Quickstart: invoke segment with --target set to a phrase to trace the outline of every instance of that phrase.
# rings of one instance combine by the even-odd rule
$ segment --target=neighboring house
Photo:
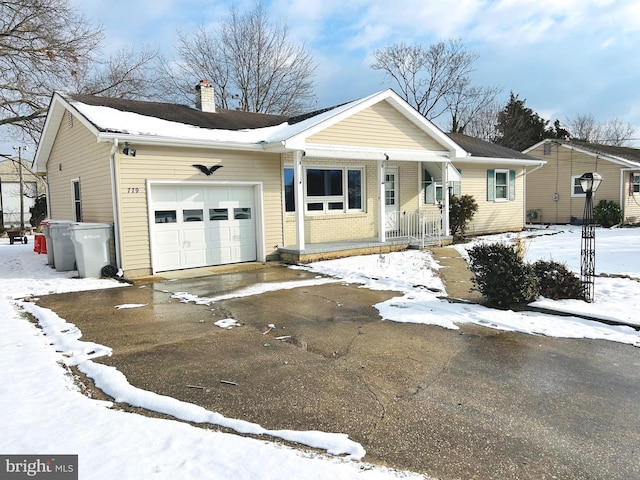
[[[579,184],[579,177],[586,172],[597,172],[604,178],[594,197],[594,206],[602,199],[616,202],[622,209],[624,222],[630,224],[640,223],[640,149],[593,144],[576,140],[545,139],[523,152],[547,161],[544,167],[528,176],[526,209],[528,220],[535,223],[581,223],[584,213],[585,194]]]
[[[114,225],[113,262],[130,277],[193,267],[278,259],[295,262],[437,243],[448,238],[448,195],[442,195],[449,187],[476,195],[481,209],[472,229],[477,232],[520,230],[524,227],[524,169],[544,163],[513,151],[511,159],[492,153],[476,157],[418,113],[390,89],[346,104],[291,118],[215,108],[212,86],[203,80],[196,88],[196,107],[57,93],[53,96],[36,157],[36,171],[46,173],[49,187],[49,209],[51,219],[110,223]]]
[[[20,227],[22,221],[25,227],[29,227],[31,218],[30,208],[35,204],[35,199],[46,193],[46,187],[44,181],[32,172],[32,162],[22,159],[21,164],[17,158],[0,159],[0,211],[2,215],[0,219],[0,228]],[[21,176],[22,178],[22,203],[21,200]]]
[[[526,221],[524,217],[526,202],[527,179],[530,174],[542,167],[544,163],[532,156],[498,145],[458,133],[449,133],[448,136],[469,153],[468,157],[451,159],[463,178],[459,193],[454,182],[454,194],[472,195],[478,205],[478,210],[466,229],[466,235],[472,235],[523,230]]]

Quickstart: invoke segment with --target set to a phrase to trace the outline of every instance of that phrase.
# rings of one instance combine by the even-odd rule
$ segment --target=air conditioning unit
[[[531,222],[536,221],[536,220],[541,221],[542,213],[541,209],[529,209],[526,214],[527,220]]]

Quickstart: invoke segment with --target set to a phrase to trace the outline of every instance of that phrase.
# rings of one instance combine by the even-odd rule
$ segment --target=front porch
[[[409,248],[418,249],[433,246],[449,245],[453,238],[444,236],[426,241],[406,236],[387,239],[383,242],[376,238],[359,239],[321,243],[306,244],[304,249],[298,249],[294,246],[281,247],[278,251],[280,256],[280,260],[286,263],[295,264],[299,263],[304,264],[316,261],[327,260],[360,255],[379,254],[405,250]]]
[[[441,210],[419,211],[393,211],[385,214],[384,236],[379,237],[336,240],[327,242],[304,243],[301,247],[297,245],[289,245],[278,249],[280,260],[287,263],[304,263],[360,255],[376,254],[404,250],[408,248],[420,249],[431,246],[441,246],[452,243],[452,238],[444,234],[442,214]]]

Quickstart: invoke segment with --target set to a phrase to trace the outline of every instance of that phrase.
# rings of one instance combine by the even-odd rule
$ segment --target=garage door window
[[[228,220],[229,215],[228,214],[228,209],[224,208],[212,208],[214,209],[209,209],[209,220],[212,221],[224,221]]]
[[[159,211],[155,211],[155,223],[176,223],[177,219],[176,212],[175,210],[161,210]]]
[[[185,222],[201,222],[204,220],[203,215],[203,210],[199,209],[186,209],[184,210],[183,211],[183,218]]]
[[[251,208],[234,208],[234,219],[238,220],[245,219],[251,219]]]

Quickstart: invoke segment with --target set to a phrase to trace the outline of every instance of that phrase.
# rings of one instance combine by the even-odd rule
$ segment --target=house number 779
[[[139,193],[139,188],[137,187],[128,187],[127,192],[129,194],[135,194]]]

